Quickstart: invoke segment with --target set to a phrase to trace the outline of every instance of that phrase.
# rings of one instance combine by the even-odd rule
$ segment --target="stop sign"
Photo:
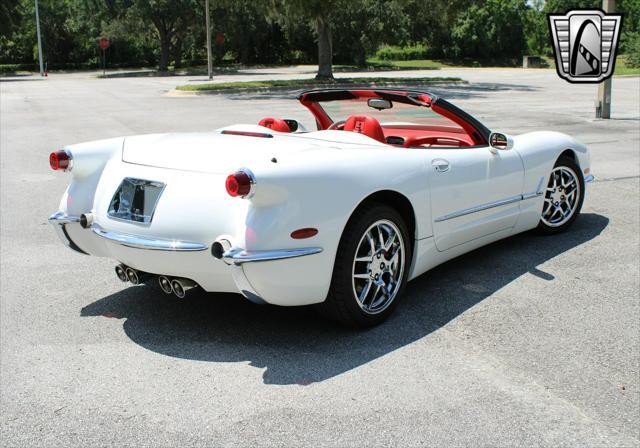
[[[104,37],[99,39],[99,46],[102,50],[106,50],[109,46],[110,43],[108,38],[104,38]]]

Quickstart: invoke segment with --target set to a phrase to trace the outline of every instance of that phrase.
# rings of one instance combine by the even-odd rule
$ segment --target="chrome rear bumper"
[[[224,252],[222,258],[227,264],[233,264],[238,265],[243,263],[252,262],[269,261],[286,259],[316,254],[322,252],[322,249],[318,247],[291,249],[256,251],[247,251],[241,248],[234,247]]]
[[[88,253],[81,249],[70,237],[65,227],[66,224],[75,223],[80,223],[80,216],[71,215],[67,215],[62,212],[56,212],[48,218],[49,223],[53,225],[56,233],[61,241],[69,248],[81,254],[88,255]]]
[[[203,251],[210,247],[207,243],[160,238],[136,235],[106,230],[97,224],[92,224],[89,228],[95,235],[123,246],[146,250],[181,252]],[[298,257],[320,253],[322,249],[318,247],[257,251],[250,251],[237,247],[232,247],[223,253],[222,259],[229,265],[238,265],[249,262],[256,262],[278,260]],[[80,249],[70,240],[64,228],[65,224],[80,223],[80,216],[72,215],[67,215],[62,212],[57,212],[49,217],[49,222],[55,226],[62,240],[76,250]]]
[[[204,243],[178,240],[156,238],[152,237],[146,237],[117,232],[109,231],[105,230],[96,224],[92,224],[91,231],[95,234],[106,239],[120,244],[127,247],[149,250],[174,251],[199,251],[206,250],[209,246]]]

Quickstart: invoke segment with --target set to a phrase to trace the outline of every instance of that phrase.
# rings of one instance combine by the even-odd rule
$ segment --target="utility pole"
[[[205,0],[206,29],[207,51],[208,73],[208,77],[211,81],[212,77],[212,60],[211,37],[210,19],[209,4],[209,0]]]
[[[38,48],[40,75],[43,76],[44,74],[43,58],[42,49],[41,37],[40,26],[39,15],[38,0],[35,0],[35,8],[36,24],[37,32]]]
[[[596,103],[596,118],[610,119],[611,113],[611,102],[612,76],[598,85],[598,95]],[[615,0],[603,0],[602,6],[605,13],[611,13],[615,12]],[[614,61],[609,61],[611,65]]]

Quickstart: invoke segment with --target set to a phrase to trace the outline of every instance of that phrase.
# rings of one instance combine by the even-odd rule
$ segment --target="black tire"
[[[545,203],[540,221],[534,232],[544,235],[550,235],[560,233],[566,231],[574,222],[580,213],[583,203],[585,195],[585,190],[584,179],[580,168],[573,158],[566,156],[559,157],[549,178],[548,184],[545,190]],[[571,215],[565,220],[551,225],[547,215],[553,210],[546,207],[554,207],[553,196],[554,193],[548,190],[554,187],[554,173],[560,169],[568,170],[574,174],[578,186],[577,197]],[[558,194],[563,191],[561,186]]]
[[[334,266],[330,289],[325,302],[316,305],[316,309],[327,318],[345,325],[357,328],[365,328],[380,324],[393,312],[404,289],[406,284],[412,257],[412,241],[408,231],[407,225],[401,215],[394,209],[384,204],[376,203],[370,203],[359,207],[349,221],[341,238]],[[356,280],[353,276],[356,256],[361,243],[373,225],[381,221],[392,223],[399,232],[401,238],[396,238],[396,242],[403,245],[402,250],[398,252],[397,260],[401,260],[402,268],[399,281],[389,283],[395,285],[393,289],[396,293],[391,296],[385,294],[386,300],[380,296],[382,301],[389,300],[385,307],[375,312],[367,312],[356,297]],[[392,251],[382,252],[383,258],[375,259],[373,254],[371,263],[377,266],[384,266],[384,261],[388,261],[387,269],[391,268],[392,262],[385,259]],[[370,288],[373,292],[369,294],[373,297],[370,301],[374,302],[378,291],[373,283]],[[387,279],[396,274],[387,273]],[[362,262],[368,267],[370,262]],[[383,261],[382,265],[378,265],[378,261]],[[371,278],[363,281],[372,282]]]

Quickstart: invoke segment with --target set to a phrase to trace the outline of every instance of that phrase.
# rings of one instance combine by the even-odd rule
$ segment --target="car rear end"
[[[50,219],[62,241],[76,251],[91,255],[111,258],[117,262],[116,272],[121,279],[134,282],[162,280],[177,281],[184,287],[199,286],[206,291],[239,292],[252,301],[288,305],[299,305],[323,301],[326,295],[332,262],[311,235],[304,236],[309,240],[301,241],[290,236],[295,219],[279,214],[279,205],[275,203],[256,204],[249,200],[254,174],[249,170],[237,171],[238,161],[214,156],[198,157],[179,145],[198,146],[202,141],[176,138],[167,144],[166,137],[145,136],[146,141],[115,139],[70,146],[52,155],[51,168],[70,172],[72,180],[60,203],[59,209]],[[243,139],[226,140],[213,136],[215,144],[241,143],[254,144]],[[266,172],[259,160],[253,160],[259,171]],[[173,144],[175,161],[167,148]],[[284,231],[287,238],[276,237]]]

